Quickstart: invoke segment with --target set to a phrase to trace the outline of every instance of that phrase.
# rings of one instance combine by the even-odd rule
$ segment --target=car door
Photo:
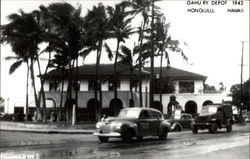
[[[151,111],[152,118],[151,116],[152,120],[151,118],[151,126],[152,134],[154,135],[158,135],[160,130],[160,125],[162,121],[163,121],[162,116],[159,112],[153,111]]]
[[[148,111],[149,110],[142,110],[140,113],[138,121],[138,130],[140,134],[140,136],[145,136],[150,135],[151,132],[150,127],[150,121],[151,123],[150,115]]]

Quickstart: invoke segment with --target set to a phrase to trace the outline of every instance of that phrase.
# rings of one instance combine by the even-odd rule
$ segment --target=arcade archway
[[[100,109],[100,102],[97,100],[93,98],[91,99],[87,102],[87,116],[88,120],[92,121],[96,121],[97,119],[97,114],[99,113]]]
[[[119,115],[117,114],[119,113],[122,108],[123,110],[123,105],[121,100],[117,98],[116,100],[114,99],[111,100],[110,104],[110,108],[113,116]]]
[[[197,112],[197,106],[196,102],[192,101],[188,101],[185,105],[185,112],[191,114],[191,115],[195,115]]]

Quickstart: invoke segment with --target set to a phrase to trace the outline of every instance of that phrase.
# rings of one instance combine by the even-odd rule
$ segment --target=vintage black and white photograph
[[[249,64],[250,4],[248,0],[94,0],[1,0],[0,43],[0,159],[109,159],[113,158],[126,159],[250,159],[250,112],[249,100],[250,89]]]

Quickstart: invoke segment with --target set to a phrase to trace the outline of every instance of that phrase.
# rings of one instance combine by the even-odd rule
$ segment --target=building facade
[[[104,64],[100,66],[100,74],[102,93],[102,102],[95,100],[95,86],[96,74],[95,65],[86,65],[80,66],[76,74],[76,69],[72,69],[70,75],[64,72],[57,70],[50,71],[49,73],[40,77],[45,79],[44,87],[46,98],[46,102],[47,108],[53,110],[58,109],[61,104],[63,108],[66,102],[69,79],[73,80],[72,94],[72,98],[76,100],[75,95],[77,89],[77,110],[76,112],[78,121],[96,121],[96,111],[98,110],[100,114],[105,114],[111,116],[116,115],[120,109],[135,106],[139,106],[139,89],[138,87],[139,71],[135,69],[132,73],[128,67],[123,65],[118,65],[117,79],[117,87],[118,93],[116,102],[114,98],[114,68],[112,64]],[[209,103],[221,103],[226,96],[222,93],[204,93],[203,85],[207,77],[202,75],[171,67],[172,68],[162,68],[162,77],[159,82],[160,67],[155,67],[155,79],[156,83],[161,83],[160,88],[163,90],[160,94],[157,88],[154,97],[154,106],[149,106],[149,68],[145,68],[142,72],[141,76],[142,80],[142,99],[144,107],[153,107],[160,110],[166,115],[174,112],[176,104],[184,111],[193,115],[199,113],[202,107],[203,106]],[[172,88],[171,91],[164,85],[171,83]],[[175,106],[172,105],[171,97],[175,97]],[[32,103],[29,108],[33,109],[36,107]],[[18,109],[22,108],[22,106],[18,105]],[[26,113],[26,110],[21,111]],[[130,90],[132,88],[132,94]],[[132,100],[132,96],[133,94],[133,102]],[[25,109],[24,104],[23,109]]]

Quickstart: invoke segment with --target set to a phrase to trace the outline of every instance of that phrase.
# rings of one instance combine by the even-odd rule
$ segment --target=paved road
[[[137,158],[141,159],[150,158],[158,158],[177,159],[181,158],[186,159],[199,159],[203,158],[208,159],[249,159],[249,124],[243,126],[235,125],[233,132],[227,134],[225,130],[220,131],[216,134],[211,134],[206,131],[199,132],[198,134],[194,135],[189,131],[178,133],[170,133],[167,141],[162,141],[157,138],[152,137],[146,138],[142,141],[134,141],[130,143],[124,143],[117,139],[113,139],[108,143],[100,143],[93,135],[67,134],[41,134],[14,132],[1,132],[0,155],[0,159],[16,159],[20,158],[37,159],[58,158],[69,159],[96,158],[100,159],[109,158],[119,158],[128,159]]]

